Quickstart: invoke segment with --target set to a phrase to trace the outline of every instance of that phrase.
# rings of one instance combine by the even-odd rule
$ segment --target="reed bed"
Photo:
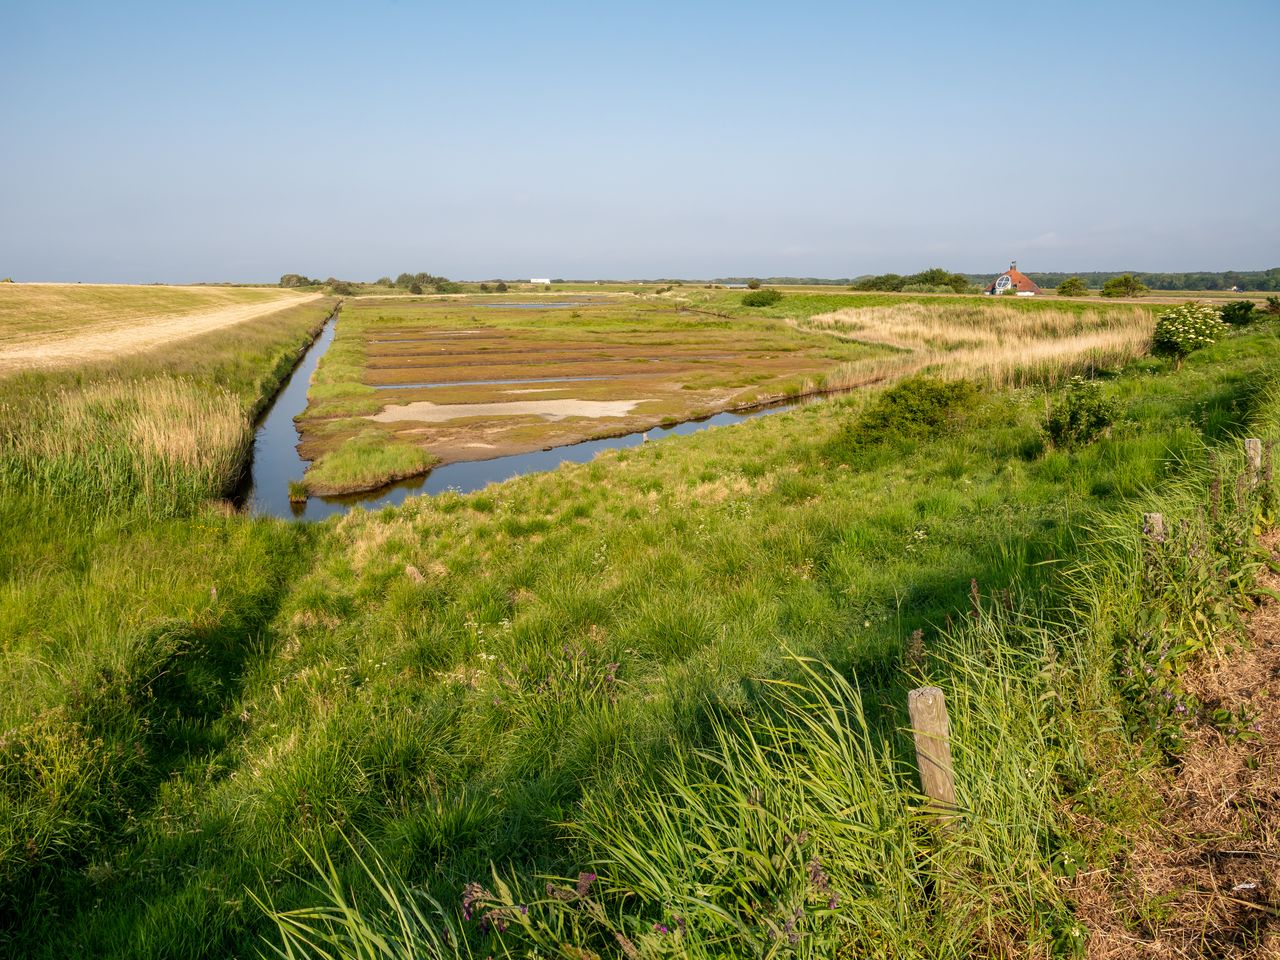
[[[1148,353],[1154,321],[1150,311],[1142,307],[1118,307],[1084,311],[1032,310],[996,303],[941,307],[922,303],[908,303],[887,307],[848,308],[795,321],[803,329],[830,333],[839,337],[892,347],[901,352],[842,364],[824,378],[823,389],[844,389],[926,372],[947,378],[972,378],[998,388],[1057,384],[1072,376],[1117,368]]]
[[[227,491],[234,484],[251,440],[251,428],[238,397],[221,388],[202,386],[188,379],[162,377],[140,380],[105,380],[0,407],[0,483],[55,497],[72,497],[95,505],[98,513],[136,506],[149,516],[171,516]]]

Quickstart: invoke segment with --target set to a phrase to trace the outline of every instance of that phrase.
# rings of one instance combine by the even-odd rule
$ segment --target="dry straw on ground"
[[[1191,732],[1176,773],[1156,786],[1162,816],[1118,863],[1077,876],[1071,891],[1080,918],[1090,929],[1088,960],[1163,960],[1167,958],[1280,958],[1280,604],[1270,600],[1253,613],[1247,643],[1219,659],[1205,659],[1186,678],[1187,689],[1209,708],[1246,706],[1257,738],[1233,743],[1215,728],[1203,724]],[[1271,573],[1263,585],[1280,591],[1280,576]],[[1273,533],[1268,544],[1274,551],[1280,541]]]

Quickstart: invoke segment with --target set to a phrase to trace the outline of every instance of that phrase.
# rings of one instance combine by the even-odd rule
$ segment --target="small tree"
[[[301,274],[290,273],[281,276],[279,283],[280,287],[298,287],[311,285],[315,282]]]
[[[1266,299],[1266,305],[1262,308],[1264,313],[1270,316],[1280,316],[1280,296],[1268,296]]]
[[[747,283],[747,287],[751,290],[758,290],[761,286],[761,282],[757,279],[752,278]]]
[[[1087,295],[1088,289],[1086,282],[1081,277],[1071,277],[1062,281],[1057,288],[1057,295],[1065,297],[1075,297]]]
[[[1192,352],[1217,341],[1226,329],[1218,310],[1196,301],[1192,301],[1162,312],[1157,316],[1152,346],[1153,353],[1173,358],[1179,368],[1183,359]]]
[[[1123,274],[1105,281],[1101,291],[1102,296],[1112,298],[1132,298],[1142,296],[1148,292],[1148,287],[1131,274]]]
[[[1221,318],[1225,323],[1236,326],[1244,326],[1252,322],[1253,318],[1254,304],[1250,301],[1242,300],[1228,303],[1222,308]]]
[[[500,293],[504,293],[508,291],[508,285],[503,281],[498,281],[495,286],[495,291]]]
[[[479,284],[479,290],[482,292],[490,292],[490,285],[484,281]]]
[[[423,293],[423,289],[421,285],[415,281],[410,283],[408,288],[408,292],[413,295],[420,295]]]

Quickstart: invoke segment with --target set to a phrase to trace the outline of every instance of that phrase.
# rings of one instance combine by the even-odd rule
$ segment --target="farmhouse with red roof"
[[[1014,260],[1007,271],[1000,275],[986,288],[985,294],[1000,295],[1010,291],[1019,296],[1034,296],[1042,291],[1030,278],[1017,270],[1016,260]]]

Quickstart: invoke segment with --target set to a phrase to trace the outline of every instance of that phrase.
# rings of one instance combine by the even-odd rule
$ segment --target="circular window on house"
[[[1001,293],[1010,287],[1011,281],[1010,277],[1007,275],[1001,275],[995,283],[995,288],[996,292]]]

